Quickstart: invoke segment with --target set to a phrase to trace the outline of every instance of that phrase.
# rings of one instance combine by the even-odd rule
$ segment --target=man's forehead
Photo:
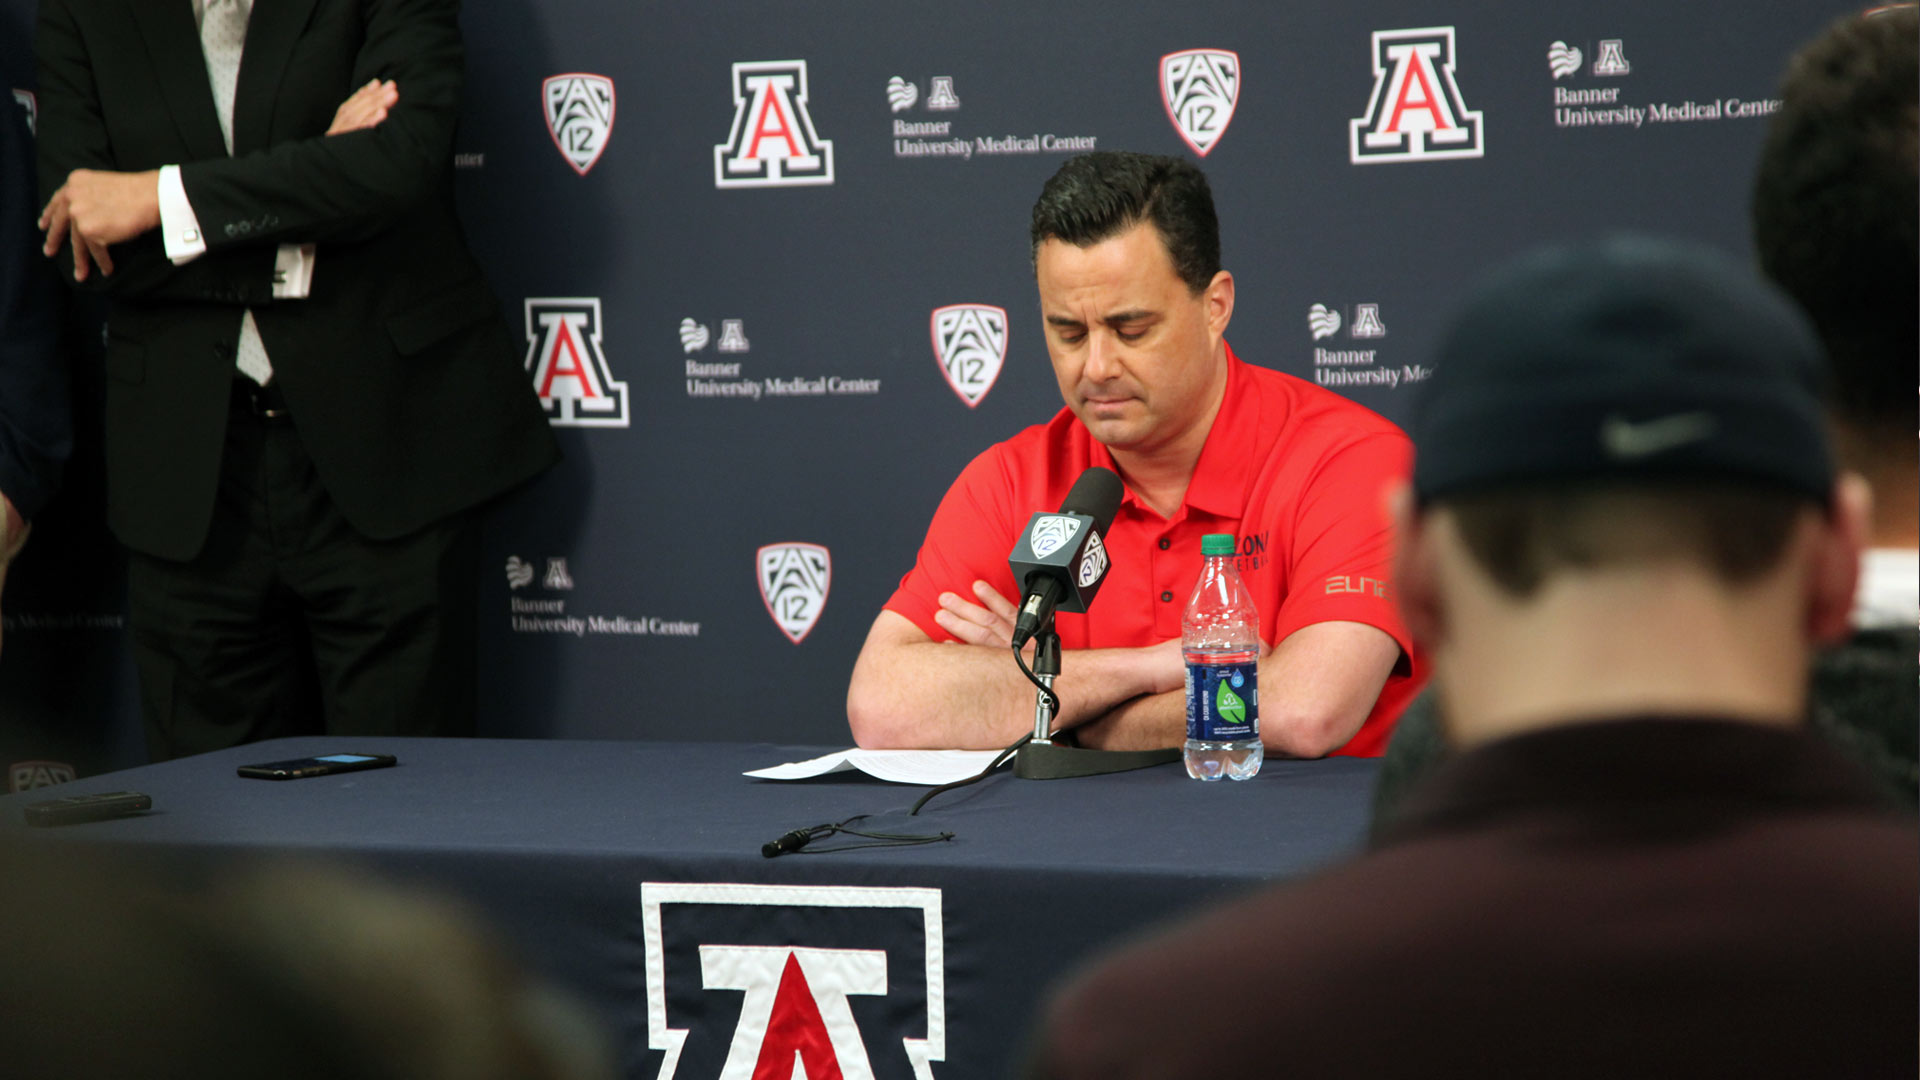
[[[1112,237],[1083,247],[1058,239],[1045,240],[1036,254],[1036,277],[1043,306],[1053,303],[1073,303],[1077,308],[1090,299],[1102,301],[1105,315],[1126,308],[1143,306],[1143,300],[1161,295],[1171,287],[1183,287],[1157,229],[1145,222]]]

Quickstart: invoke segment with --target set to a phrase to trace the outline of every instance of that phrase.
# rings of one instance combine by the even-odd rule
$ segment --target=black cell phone
[[[341,753],[269,763],[240,766],[237,771],[240,777],[280,780],[303,778],[392,766],[397,763],[393,755]]]
[[[114,792],[75,796],[30,803],[23,808],[23,815],[27,825],[43,827],[83,823],[130,815],[151,809],[153,800],[146,794],[134,792]]]

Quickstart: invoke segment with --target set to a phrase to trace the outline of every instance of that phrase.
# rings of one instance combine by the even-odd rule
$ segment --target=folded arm
[[[1310,758],[1325,756],[1348,742],[1366,720],[1401,654],[1400,646],[1385,631],[1363,623],[1332,621],[1308,625],[1293,633],[1260,658],[1258,673],[1261,742],[1275,756]],[[1179,745],[1185,738],[1185,686],[1177,689],[1124,702],[1077,732],[1082,745],[1110,749],[1134,749]]]
[[[892,611],[880,612],[856,662],[848,696],[848,716],[855,740],[862,747],[999,749],[1032,730],[1036,689],[1017,669],[1005,631],[979,629],[958,634],[960,641],[935,641],[911,621]],[[1074,726],[1107,713],[1123,702],[1179,687],[1183,674],[1176,641],[1147,648],[1075,650],[1063,654],[1062,673],[1053,686],[1062,706],[1055,728]],[[944,601],[943,616],[952,617],[956,605]],[[1006,628],[1011,627],[1011,604],[1006,605]],[[940,618],[944,628],[953,629],[947,618]]]

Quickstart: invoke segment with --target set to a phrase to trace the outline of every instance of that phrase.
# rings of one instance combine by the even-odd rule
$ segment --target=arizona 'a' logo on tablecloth
[[[580,73],[565,73],[544,79],[542,90],[546,123],[556,147],[574,170],[583,176],[593,167],[605,149],[614,120],[615,90],[613,80],[604,76]]]
[[[934,1080],[933,1064],[946,1060],[944,931],[942,891],[934,888],[646,882],[641,886],[649,1048],[662,1053],[657,1080],[673,1080],[680,1074],[736,1080],[808,1078],[812,1080]],[[887,998],[885,1009],[862,1008],[866,1031],[851,1005],[854,998]]]
[[[760,591],[768,612],[782,632],[795,644],[801,643],[818,621],[828,597],[831,579],[831,555],[825,546],[810,543],[791,542],[767,545],[758,549],[756,558]]]
[[[528,298],[525,305],[528,351],[524,362],[544,409],[553,426],[629,427],[628,387],[613,378],[601,343],[601,307],[599,298]]]
[[[1168,117],[1182,138],[1197,155],[1206,156],[1224,134],[1233,117],[1241,86],[1241,68],[1237,52],[1220,49],[1191,49],[1164,55],[1160,62],[1160,89]]]
[[[833,184],[834,180],[833,142],[818,138],[810,110],[806,60],[739,62],[732,65],[732,98],[736,109],[727,141],[714,147],[714,180],[718,188]]]
[[[1004,365],[1008,338],[1007,312],[1001,307],[983,304],[955,304],[934,309],[931,318],[931,332],[935,357],[950,388],[971,408],[977,405],[992,388]]]
[[[1373,89],[1364,115],[1350,121],[1350,160],[1355,164],[1476,158],[1485,156],[1481,112],[1467,108],[1456,81],[1455,28],[1447,26],[1374,32],[1372,36]]]

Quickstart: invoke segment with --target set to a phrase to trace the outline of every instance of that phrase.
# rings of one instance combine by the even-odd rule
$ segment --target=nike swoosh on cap
[[[1609,456],[1617,460],[1634,460],[1652,456],[1705,440],[1717,432],[1717,418],[1709,412],[1694,411],[1638,422],[1631,422],[1614,414],[1603,419],[1599,432],[1600,442]]]

